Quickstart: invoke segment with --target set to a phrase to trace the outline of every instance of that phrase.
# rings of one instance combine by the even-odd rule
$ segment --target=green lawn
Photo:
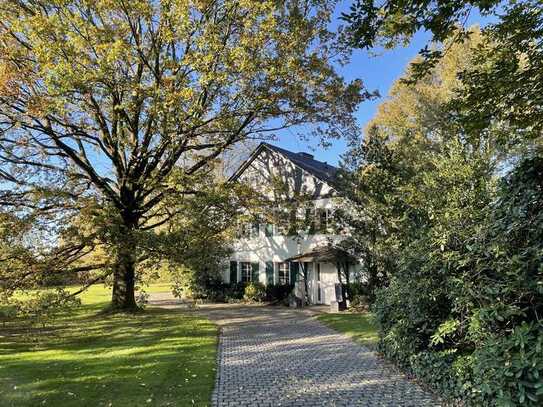
[[[378,339],[376,327],[372,320],[372,315],[369,313],[334,313],[332,314],[322,314],[318,316],[319,320],[329,326],[333,329],[343,333],[351,337],[356,341],[372,349],[375,349]]]
[[[180,311],[149,308],[143,313],[134,315],[98,315],[99,311],[104,307],[109,299],[109,290],[96,286],[82,296],[83,305],[69,316],[62,316],[44,328],[30,328],[21,321],[0,328],[0,406],[113,406],[205,406],[209,404],[215,376],[217,328],[206,319]],[[150,286],[147,292],[168,291],[167,285]]]

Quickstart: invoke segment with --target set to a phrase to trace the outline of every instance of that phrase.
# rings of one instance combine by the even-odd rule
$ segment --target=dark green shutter
[[[265,226],[265,235],[266,237],[270,237],[273,236],[273,224],[269,223],[268,222]]]
[[[269,285],[273,285],[274,283],[274,271],[273,262],[269,261],[267,262],[266,263],[266,283]]]
[[[259,263],[252,263],[252,276],[251,281],[254,282],[259,282]]]
[[[239,282],[237,280],[237,262],[235,261],[231,261],[230,264],[230,282],[231,284]]]
[[[297,262],[291,262],[290,265],[290,283],[292,286],[296,282],[298,274],[299,268],[299,263]]]

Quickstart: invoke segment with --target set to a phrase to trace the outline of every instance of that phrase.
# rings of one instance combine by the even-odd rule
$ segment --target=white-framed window
[[[240,262],[241,282],[250,282],[252,277],[252,263],[248,262]]]
[[[249,224],[245,222],[241,223],[240,223],[238,228],[239,232],[239,238],[249,238],[250,234],[250,230],[248,227]]]
[[[248,239],[257,238],[259,237],[260,226],[258,222],[254,221],[256,222],[246,222],[241,224],[240,227],[240,237]]]
[[[328,209],[322,208],[317,208],[316,215],[317,213],[317,223],[319,232],[324,233],[326,233],[328,229],[329,212]]]
[[[278,283],[281,284],[289,284],[290,282],[290,264],[287,262],[282,262],[277,264],[278,276]]]
[[[306,213],[306,217],[311,220],[309,230],[309,234],[324,234],[331,233],[332,220],[333,214],[331,209],[323,208],[315,208],[312,210],[308,210]]]

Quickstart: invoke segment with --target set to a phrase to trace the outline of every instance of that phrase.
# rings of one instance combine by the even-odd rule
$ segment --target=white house
[[[267,203],[266,210],[275,212],[273,218],[284,220],[273,224],[264,215],[240,226],[240,237],[233,244],[233,251],[224,278],[225,282],[241,282],[258,281],[264,284],[294,284],[296,294],[314,304],[328,304],[336,299],[335,286],[339,281],[338,266],[342,272],[353,273],[359,266],[358,262],[336,246],[341,240],[345,239],[346,229],[340,230],[333,224],[334,212],[345,206],[345,202],[335,187],[339,169],[326,163],[315,160],[311,154],[291,152],[262,142],[231,177],[231,181],[248,184]],[[288,230],[289,218],[301,220],[297,225],[305,225],[294,232]]]

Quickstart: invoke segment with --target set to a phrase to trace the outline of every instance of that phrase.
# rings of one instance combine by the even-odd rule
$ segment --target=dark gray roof
[[[355,257],[346,251],[341,248],[336,246],[329,245],[313,248],[311,251],[291,257],[285,260],[287,263],[288,261],[295,262],[331,262],[333,263],[342,260],[351,263],[355,264],[357,261],[356,257]]]
[[[328,183],[333,185],[335,183],[337,172],[338,174],[339,169],[326,163],[314,159],[312,155],[305,153],[295,153],[267,143],[261,143],[266,147],[281,154],[298,166],[317,178]]]
[[[253,152],[249,158],[238,168],[230,178],[229,181],[233,181],[237,179],[257,156],[263,148],[267,148],[280,154],[307,172],[320,180],[325,182],[332,186],[336,183],[336,177],[339,169],[326,163],[314,159],[312,155],[307,153],[297,153],[263,142],[253,151]]]

